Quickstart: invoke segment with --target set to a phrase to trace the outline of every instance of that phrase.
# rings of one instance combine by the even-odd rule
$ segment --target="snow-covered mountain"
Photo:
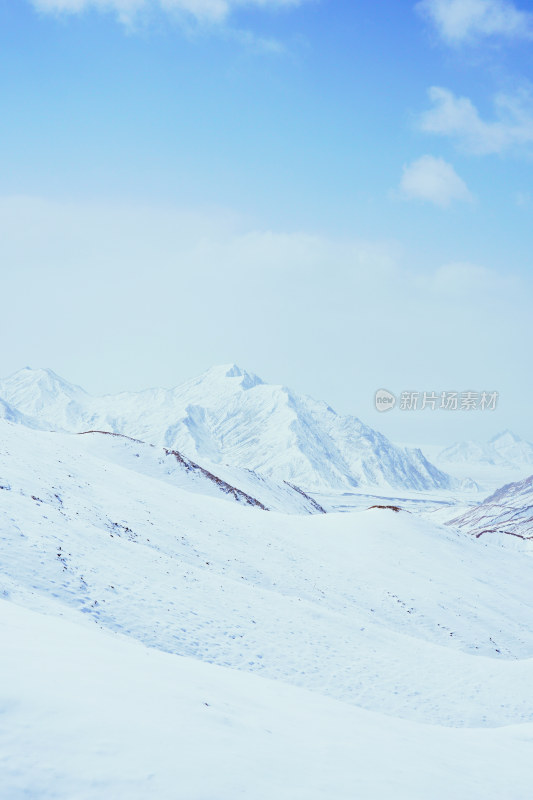
[[[533,601],[529,583],[531,564],[517,558],[515,551],[483,546],[474,538],[408,513],[380,507],[344,515],[287,515],[263,512],[260,508],[178,487],[161,473],[148,477],[135,444],[124,454],[121,438],[42,433],[2,422],[0,454],[0,571],[3,595],[23,605],[54,613],[60,608],[72,618],[87,616],[108,629],[128,631],[128,635],[159,649],[288,681],[367,708],[411,719],[448,725],[490,724],[533,719],[533,698],[511,682],[499,685],[494,676],[516,665],[516,659],[533,657],[533,630],[524,625]],[[486,694],[466,706],[465,693],[478,685],[484,674]],[[464,675],[461,685],[449,673],[453,666]],[[109,447],[119,448],[111,459]]]
[[[454,464],[467,463],[472,464],[476,463],[514,468],[519,468],[533,464],[533,444],[525,440],[508,430],[504,430],[492,438],[487,442],[467,441],[455,443],[438,454],[438,462]]]
[[[503,486],[487,498],[479,505],[468,511],[464,514],[446,523],[455,526],[477,537],[500,539],[507,536],[515,537],[520,540],[533,542],[533,474],[526,479]]]
[[[70,384],[49,370],[24,369],[0,382],[0,396],[15,409],[50,429],[77,432],[94,429],[119,433],[179,451],[204,464],[225,464],[246,469],[309,489],[343,489],[361,486],[388,487],[416,490],[452,488],[453,480],[427,460],[420,450],[395,446],[384,436],[352,416],[341,417],[327,404],[294,393],[285,387],[266,384],[258,377],[232,364],[214,368],[174,389],[154,389],[102,397],[92,397],[79,387]]]
[[[0,797],[112,800],[167,800],[303,798],[311,800],[404,797],[414,800],[456,797],[529,799],[533,770],[529,754],[533,740],[533,647],[531,577],[533,561],[484,537],[478,539],[415,514],[382,506],[346,514],[291,515],[265,512],[235,489],[238,468],[229,468],[233,486],[178,453],[109,433],[51,433],[0,420],[0,712]],[[282,504],[290,499],[265,483],[262,488]],[[251,474],[248,494],[261,488],[261,479]]]
[[[64,447],[78,458],[95,460],[104,471],[111,464],[142,475],[149,481],[158,480],[185,491],[212,497],[223,498],[233,502],[258,508],[264,511],[275,511],[291,514],[303,514],[326,513],[320,504],[298,487],[286,482],[279,483],[248,470],[220,465],[216,473],[194,462],[177,451],[151,445],[124,435],[100,431],[90,431],[79,434],[67,434],[42,432],[35,438],[21,430],[14,430],[15,426],[10,420],[0,420],[0,438],[6,456],[12,455],[7,448],[10,440],[25,437],[28,444],[33,442],[33,449],[42,448],[46,451]]]
[[[405,511],[375,508],[349,514],[291,515],[269,513],[198,486],[207,476],[182,466],[175,456],[119,436],[41,432],[3,421],[0,425],[0,798],[10,798],[165,800],[307,798],[314,800],[404,797],[412,800],[457,797],[527,800],[533,778],[530,752],[533,741],[533,655],[531,559]]]

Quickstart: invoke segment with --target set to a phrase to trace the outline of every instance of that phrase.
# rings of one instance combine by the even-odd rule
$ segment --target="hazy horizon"
[[[265,379],[326,401],[341,414],[354,414],[395,441],[445,444],[468,438],[486,440],[506,427],[533,441],[530,401],[533,385],[529,361],[533,236],[533,98],[530,59],[533,16],[522,3],[487,0],[462,5],[453,0],[361,2],[146,0],[27,0],[0,4],[0,33],[4,63],[0,81],[4,142],[0,190],[1,375],[7,375],[26,365],[48,367],[94,394],[176,385],[216,364],[236,363]],[[499,392],[496,412],[374,411],[374,392],[381,388],[394,392]]]

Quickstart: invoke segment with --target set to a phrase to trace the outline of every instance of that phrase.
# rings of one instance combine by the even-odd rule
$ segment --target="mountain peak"
[[[49,368],[34,368],[27,366],[13,373],[2,382],[13,385],[25,383],[41,384],[59,386],[78,391],[84,391],[80,387],[70,383]]]
[[[516,443],[522,441],[520,437],[508,429],[505,429],[497,434],[488,441],[493,444],[498,442],[507,443]]]
[[[240,383],[243,389],[249,389],[255,386],[264,384],[264,381],[257,375],[242,368],[234,363],[230,363],[213,367],[205,372],[201,378],[218,379],[222,380],[227,378],[232,379],[241,379],[235,382]]]
[[[228,366],[225,376],[228,377],[239,377],[243,376],[244,372],[237,364],[232,364]],[[226,367],[223,368],[226,369]]]
[[[66,381],[50,369],[44,368],[32,368],[28,366],[0,381],[0,396],[16,410],[31,417],[41,416],[45,409],[55,409],[67,407],[70,403],[79,401],[83,397],[87,397],[86,392],[80,387]],[[42,422],[48,421],[43,416]]]

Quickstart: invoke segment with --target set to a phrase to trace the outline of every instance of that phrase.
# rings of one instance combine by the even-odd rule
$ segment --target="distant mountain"
[[[446,523],[460,528],[478,538],[482,536],[507,535],[524,540],[533,540],[533,474],[524,480],[503,486],[487,498],[482,503],[461,516]]]
[[[516,468],[520,468],[526,465],[533,465],[533,444],[521,438],[508,430],[504,430],[485,443],[473,441],[467,441],[456,443],[442,451],[438,457],[438,462],[455,463],[474,463]]]
[[[0,397],[0,419],[2,419],[15,424],[22,424],[28,427],[37,428],[41,427],[38,421],[27,416],[14,408]]]
[[[151,389],[135,393],[122,393],[112,396],[92,397],[79,387],[68,383],[50,370],[24,369],[0,382],[0,395],[16,410],[38,420],[40,424],[51,429],[78,432],[95,429],[124,434],[186,454],[189,458],[246,469],[309,489],[321,490],[354,488],[360,486],[419,490],[452,488],[453,479],[430,463],[419,450],[395,446],[384,436],[352,416],[342,417],[326,404],[294,393],[286,387],[266,384],[258,377],[233,364],[214,368],[174,389]]]

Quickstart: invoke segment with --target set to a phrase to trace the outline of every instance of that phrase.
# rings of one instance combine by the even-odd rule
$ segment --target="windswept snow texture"
[[[507,536],[528,542],[533,542],[533,474],[527,478],[521,481],[505,485],[499,489],[482,503],[459,517],[450,521],[446,524],[455,526],[471,534],[477,538],[490,536],[498,540]]]
[[[214,368],[175,389],[156,389],[97,398],[68,383],[49,370],[24,369],[0,382],[0,395],[15,408],[49,429],[77,432],[94,429],[120,433],[180,452],[201,463],[225,464],[254,471],[279,482],[286,481],[306,490],[344,489],[358,487],[389,487],[416,490],[452,488],[455,484],[449,476],[428,462],[420,450],[398,447],[355,417],[341,417],[326,404],[296,394],[284,387],[265,384],[260,378],[233,365]]]

